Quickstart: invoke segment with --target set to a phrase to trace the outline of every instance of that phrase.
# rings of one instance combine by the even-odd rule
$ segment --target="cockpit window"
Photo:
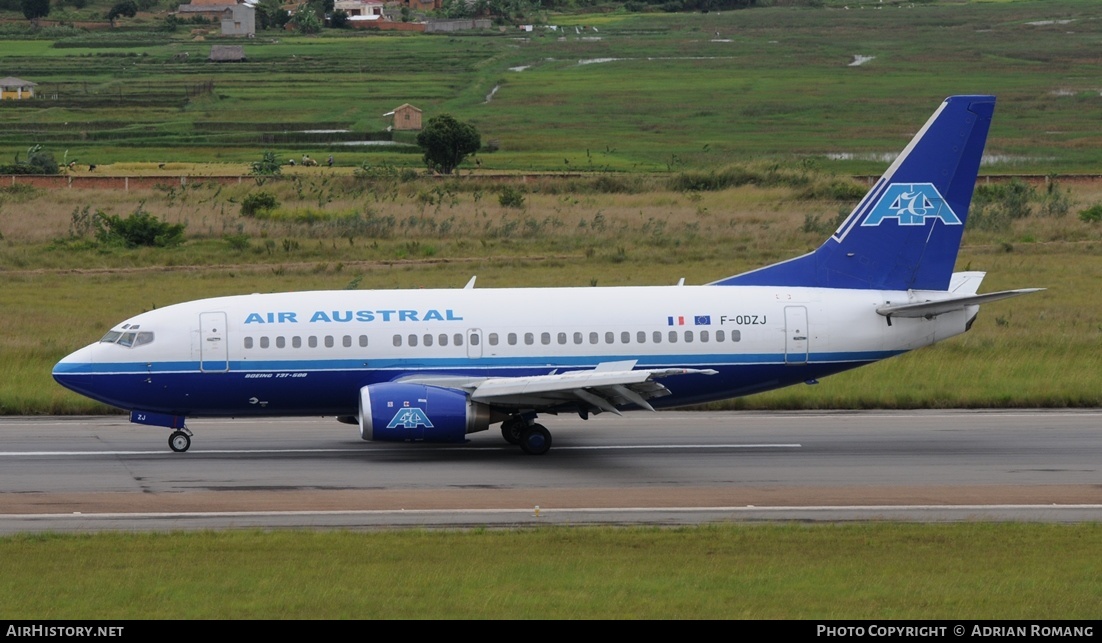
[[[136,326],[125,332],[119,331],[109,331],[100,341],[100,343],[111,343],[130,348],[151,343],[154,339],[154,333],[150,331],[135,331]]]

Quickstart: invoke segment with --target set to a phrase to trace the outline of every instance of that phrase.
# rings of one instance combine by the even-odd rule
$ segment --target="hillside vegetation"
[[[989,172],[1096,172],[1102,110],[1096,52],[1102,38],[1102,23],[1089,0],[1020,1],[1014,2],[888,2],[810,3],[818,6],[759,6],[746,10],[699,13],[636,13],[622,9],[600,14],[562,14],[544,10],[531,33],[506,24],[490,30],[437,35],[329,29],[311,37],[272,29],[246,40],[221,37],[214,26],[181,26],[165,32],[155,13],[121,20],[117,29],[83,30],[65,26],[31,29],[17,22],[0,44],[5,73],[38,83],[39,99],[0,103],[0,157],[10,157],[38,143],[50,149],[58,160],[103,168],[118,163],[249,163],[267,149],[284,159],[333,154],[341,167],[384,162],[419,169],[422,161],[410,135],[387,134],[387,113],[405,102],[421,107],[427,117],[446,112],[479,127],[486,149],[476,159],[486,170],[654,172],[715,167],[742,161],[805,158],[845,173],[878,173],[944,96],[955,93],[994,93],[1000,101],[989,147]],[[247,62],[208,63],[212,44],[244,44]]]

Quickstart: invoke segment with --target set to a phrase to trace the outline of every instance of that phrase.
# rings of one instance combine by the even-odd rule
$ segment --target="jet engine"
[[[392,382],[365,386],[360,391],[359,414],[358,418],[361,436],[364,440],[389,441],[464,442],[466,434],[487,430],[494,415],[489,406],[474,402],[462,391],[420,384]]]

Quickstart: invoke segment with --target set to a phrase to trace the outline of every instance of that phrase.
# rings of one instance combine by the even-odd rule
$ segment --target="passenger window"
[[[621,331],[621,343],[625,344],[629,344],[631,340],[630,339],[630,332],[626,331]]]
[[[548,332],[541,332],[541,344],[545,345],[549,345],[551,342],[551,334]]]
[[[559,332],[557,335],[557,340],[558,344],[563,345],[567,344],[567,334],[564,332]]]
[[[717,330],[716,333],[716,340],[717,342],[721,342],[725,341],[725,331],[723,330]]]
[[[318,346],[318,341],[316,336],[310,336],[308,339],[308,344],[309,348],[317,348]]]
[[[296,349],[301,348],[302,342],[300,336],[293,336],[292,339],[292,347]]]
[[[488,341],[491,346],[497,346],[499,343],[499,335],[496,333],[490,333],[488,336]]]
[[[574,344],[579,345],[583,343],[583,334],[580,332],[573,332],[573,338]]]
[[[526,345],[530,345],[534,344],[534,337],[533,333],[525,333],[524,340],[524,341]]]
[[[418,337],[414,334],[409,334],[407,341],[407,346],[414,347],[418,346]]]
[[[265,349],[269,348],[270,343],[270,339],[266,336],[262,336],[260,339],[260,348]]]
[[[739,342],[741,339],[741,330],[731,330],[731,342]]]
[[[440,346],[447,346],[449,342],[448,341],[448,335],[445,333],[441,333],[438,338],[438,342]]]
[[[346,348],[352,347],[352,338],[349,334],[342,337],[342,346]]]
[[[326,348],[333,348],[335,344],[333,336],[325,336],[324,340],[324,344]]]
[[[517,333],[509,333],[507,336],[507,342],[511,347],[517,344]]]
[[[677,331],[671,330],[668,334],[669,343],[676,343],[678,340],[678,336]]]
[[[397,334],[393,336],[393,346],[396,347],[401,347],[402,345],[402,338],[401,336]]]
[[[251,337],[245,337],[244,340],[244,348],[247,349],[252,349],[253,347],[253,338]]]
[[[453,336],[453,342],[455,346],[463,346],[464,342],[463,341],[463,335],[460,333],[455,333]]]
[[[369,345],[368,338],[366,335],[360,335],[359,338],[359,346],[362,347],[366,347]]]
[[[423,338],[423,342],[424,346],[429,347],[433,346],[433,336],[430,334],[425,334]]]
[[[654,331],[653,334],[653,343],[658,344],[662,343],[662,335],[661,331]]]
[[[599,336],[597,332],[589,332],[589,343],[594,345],[599,342]]]
[[[472,332],[470,335],[469,340],[470,345],[474,346],[478,346],[480,342],[480,334]]]
[[[644,331],[638,331],[637,334],[637,343],[638,343],[642,344],[646,342],[646,332]]]
[[[694,340],[694,335],[693,331],[687,330],[686,330],[684,336],[685,334],[685,342],[688,343],[692,343]]]
[[[286,343],[285,338],[282,336],[278,336],[276,339],[276,347],[281,349],[286,347]]]
[[[705,330],[701,330],[703,331],[700,331],[700,341],[706,343],[709,341],[709,331]]]

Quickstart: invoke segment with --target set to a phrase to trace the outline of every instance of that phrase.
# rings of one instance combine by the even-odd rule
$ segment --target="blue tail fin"
[[[823,245],[810,254],[715,282],[714,285],[796,286],[896,290],[946,290],[955,264],[995,103],[994,96],[955,96],[947,98],[834,234]]]

